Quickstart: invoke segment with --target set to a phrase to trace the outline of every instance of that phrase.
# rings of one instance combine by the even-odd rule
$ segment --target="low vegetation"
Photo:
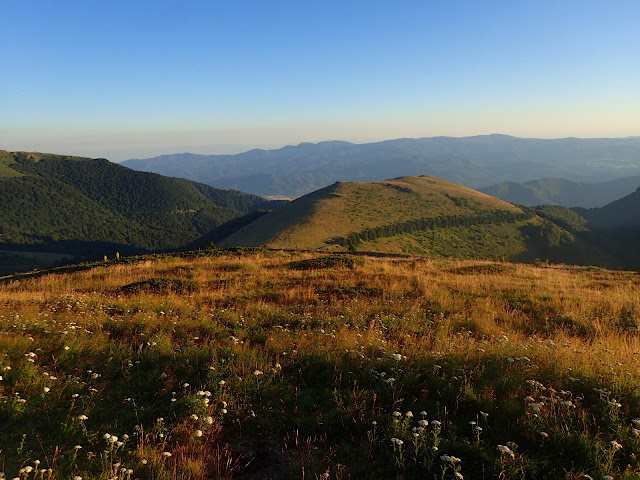
[[[0,461],[7,478],[34,479],[230,479],[602,479],[632,479],[640,476],[640,343],[638,335],[640,275],[591,267],[454,260],[234,249],[123,259],[63,273],[45,272],[1,282],[0,293]]]

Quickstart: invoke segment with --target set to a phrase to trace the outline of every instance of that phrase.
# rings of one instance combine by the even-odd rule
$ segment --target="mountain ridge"
[[[399,176],[430,175],[474,188],[487,187],[503,181],[525,182],[541,178],[564,178],[578,182],[595,182],[640,174],[640,137],[586,139],[570,137],[562,139],[536,139],[515,137],[499,134],[469,137],[432,137],[396,139],[360,144],[342,141],[332,141],[291,145],[272,150],[256,149],[233,155],[174,154],[144,159],[131,159],[121,163],[127,167],[195,180],[220,188],[233,188],[266,196],[279,195],[297,197],[339,181],[376,181]]]
[[[602,207],[631,193],[640,185],[640,176],[633,176],[595,183],[574,182],[569,180],[556,178],[546,178],[522,183],[514,182],[504,182],[478,190],[509,202],[530,206],[534,206],[546,204],[553,205],[562,205],[568,207],[580,207],[587,208]]]

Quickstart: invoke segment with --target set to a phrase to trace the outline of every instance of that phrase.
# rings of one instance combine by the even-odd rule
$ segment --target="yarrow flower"
[[[445,454],[441,456],[440,457],[440,458],[443,462],[448,463],[452,465],[454,465],[461,462],[459,458]]]
[[[610,444],[611,448],[615,451],[617,451],[623,448],[621,444],[615,440],[614,440],[610,442]]]
[[[393,437],[395,438],[391,438],[391,442],[394,447],[397,446],[399,447],[403,445],[404,442],[400,439]]]
[[[514,452],[507,446],[503,445],[498,445],[497,448],[498,452],[502,455],[507,455],[511,457],[512,458],[516,457],[515,456]]]

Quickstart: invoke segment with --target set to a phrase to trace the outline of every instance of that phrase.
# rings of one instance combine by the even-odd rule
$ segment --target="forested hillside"
[[[0,159],[0,248],[7,250],[27,250],[66,253],[78,256],[114,255],[116,251],[123,253],[150,251],[177,248],[191,242],[222,224],[256,209],[274,205],[260,197],[235,191],[220,190],[186,180],[164,177],[157,174],[138,172],[102,159],[92,159],[45,154],[1,152]]]

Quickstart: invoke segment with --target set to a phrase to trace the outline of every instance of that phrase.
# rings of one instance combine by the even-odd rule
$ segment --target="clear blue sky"
[[[181,151],[224,153],[310,141],[341,139],[361,142],[403,137],[502,133],[525,137],[604,136],[614,137],[640,135],[640,1],[615,1],[366,1],[130,1],[2,0],[0,14],[4,25],[0,40],[0,149],[48,151],[106,157],[115,161]]]

